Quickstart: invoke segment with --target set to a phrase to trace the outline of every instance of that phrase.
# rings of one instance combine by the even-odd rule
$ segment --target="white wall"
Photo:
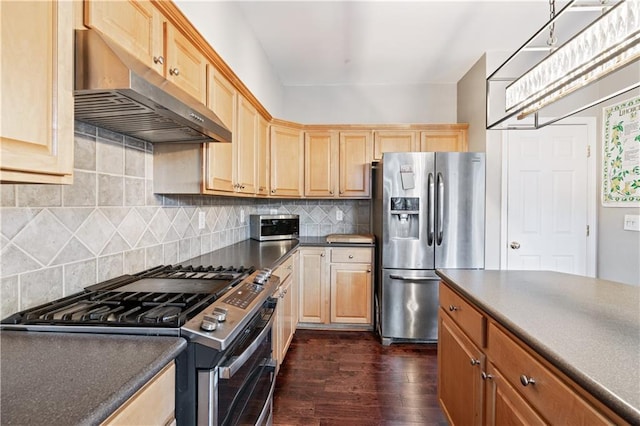
[[[218,54],[230,67],[251,92],[272,115],[279,118],[283,112],[283,88],[260,44],[246,23],[240,10],[234,2],[174,0],[175,4],[198,30]]]
[[[434,84],[430,85],[408,85],[400,86],[380,85],[358,86],[285,86],[284,118],[290,121],[308,124],[374,124],[397,123],[447,123],[456,122],[456,84]]]

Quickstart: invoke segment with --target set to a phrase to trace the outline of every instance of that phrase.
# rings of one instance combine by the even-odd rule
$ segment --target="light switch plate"
[[[201,230],[205,228],[205,212],[198,212],[198,229]]]
[[[636,231],[640,232],[640,215],[625,215],[624,218],[624,225],[623,229],[625,230]]]

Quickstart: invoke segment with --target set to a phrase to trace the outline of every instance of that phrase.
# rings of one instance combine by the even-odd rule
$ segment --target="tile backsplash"
[[[299,214],[302,236],[320,236],[332,233],[369,232],[369,200],[290,200],[184,195],[159,195],[153,193],[153,146],[145,142],[76,121],[74,183],[70,185],[0,184],[0,319],[12,313],[74,293],[89,285],[127,273],[137,272],[161,264],[174,264],[245,239],[249,237],[248,219],[240,223],[240,211],[246,214],[273,212]],[[199,229],[198,225],[200,213],[205,214],[205,229]],[[335,220],[338,208],[343,212],[343,221]]]

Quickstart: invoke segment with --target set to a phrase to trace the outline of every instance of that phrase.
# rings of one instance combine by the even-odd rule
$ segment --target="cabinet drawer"
[[[439,291],[439,301],[441,308],[445,310],[471,339],[474,343],[480,347],[485,347],[486,324],[486,320],[483,315],[448,287],[444,283],[440,282]]]
[[[489,357],[502,374],[507,382],[519,393],[539,412],[543,414],[546,420],[553,424],[610,424],[611,421],[606,418],[591,405],[582,398],[553,372],[538,361],[510,337],[492,323],[488,327],[488,347]]]
[[[289,256],[289,258],[283,262],[273,271],[273,275],[280,277],[280,281],[282,284],[293,271],[293,256]]]
[[[367,248],[333,248],[331,251],[331,263],[371,263],[372,259],[371,253],[371,249]]]
[[[175,364],[172,362],[166,366],[153,378],[102,423],[103,426],[155,424],[160,425],[170,424],[175,419]]]

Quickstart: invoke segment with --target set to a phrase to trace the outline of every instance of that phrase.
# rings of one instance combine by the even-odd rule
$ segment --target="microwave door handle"
[[[271,317],[266,325],[262,330],[257,338],[230,364],[219,368],[219,374],[220,378],[227,379],[231,378],[244,364],[253,354],[258,348],[268,333],[271,333],[274,320],[275,320],[275,316],[272,313]]]
[[[444,210],[444,190],[445,192],[444,179],[442,173],[438,172],[437,177],[437,184],[438,188],[437,191],[437,206],[438,212],[436,225],[437,231],[436,244],[441,246],[443,239],[443,232]]]
[[[434,239],[435,201],[435,189],[433,173],[428,173],[428,210],[427,219],[428,223],[427,238],[427,245],[432,247]]]

